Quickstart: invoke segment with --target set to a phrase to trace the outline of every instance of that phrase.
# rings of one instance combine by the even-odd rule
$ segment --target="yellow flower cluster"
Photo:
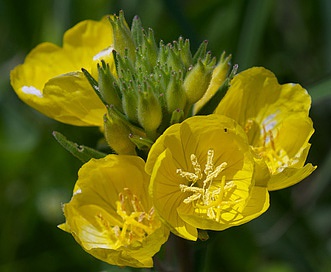
[[[11,73],[11,83],[18,96],[26,103],[49,117],[71,125],[100,127],[114,153],[97,159],[92,158],[81,167],[71,201],[63,206],[66,222],[58,227],[72,234],[75,239],[88,253],[108,263],[120,266],[153,267],[152,258],[168,239],[169,231],[183,238],[196,241],[204,229],[218,231],[243,224],[257,217],[269,208],[269,191],[285,188],[297,183],[311,174],[316,167],[305,163],[310,146],[309,140],[314,131],[309,114],[311,100],[306,90],[297,84],[279,84],[274,74],[262,67],[255,67],[236,74],[234,69],[230,74],[230,57],[223,54],[218,64],[206,49],[207,44],[203,43],[195,55],[191,55],[188,41],[181,38],[172,44],[157,46],[151,30],[147,33],[142,30],[140,20],[135,17],[131,30],[126,23],[122,12],[119,16],[106,17],[100,21],[83,21],[67,31],[64,36],[62,48],[50,43],[41,43],[28,54],[23,64],[16,67]]]

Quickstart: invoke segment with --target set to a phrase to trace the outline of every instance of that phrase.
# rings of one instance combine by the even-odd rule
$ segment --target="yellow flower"
[[[61,122],[74,125],[83,126],[102,126],[103,122],[103,116],[106,111],[104,106],[81,71],[81,67],[87,69],[92,75],[97,76],[97,72],[96,63],[102,59],[112,64],[112,47],[113,41],[111,24],[106,17],[99,22],[88,20],[79,23],[67,31],[64,35],[62,48],[54,44],[46,42],[40,44],[31,51],[27,56],[23,64],[16,67],[11,73],[11,84],[17,94],[25,103],[46,115]]]
[[[73,197],[69,203],[64,205],[64,213],[67,221],[58,227],[72,234],[77,242],[89,253],[99,259],[114,265],[138,267],[153,267],[152,256],[159,251],[161,245],[167,240],[169,231],[156,215],[148,191],[149,176],[144,171],[145,162],[137,156],[129,156],[109,155],[101,159],[92,159],[79,170],[79,177],[74,189]]]
[[[311,99],[306,90],[297,84],[288,84],[280,85],[272,72],[260,67],[255,67],[240,73],[233,78],[231,85],[227,93],[216,109],[215,113],[227,116],[237,121],[244,129],[248,136],[249,142],[260,157],[264,159],[272,175],[271,179],[268,184],[268,190],[278,190],[295,184],[303,179],[312,173],[316,167],[309,163],[304,166],[308,153],[310,147],[309,140],[314,131],[312,122],[308,115],[311,103]]]
[[[150,150],[145,169],[151,176],[150,192],[152,196],[154,205],[159,214],[168,225],[173,233],[189,240],[196,240],[198,236],[198,229],[211,230],[223,230],[232,226],[236,226],[252,220],[264,212],[269,207],[269,197],[266,185],[267,179],[261,179],[261,173],[255,173],[255,169],[263,170],[255,160],[244,131],[235,121],[227,117],[213,114],[208,116],[197,116],[187,119],[180,124],[176,124],[168,128],[157,140]],[[260,176],[258,180],[254,179],[256,175]]]

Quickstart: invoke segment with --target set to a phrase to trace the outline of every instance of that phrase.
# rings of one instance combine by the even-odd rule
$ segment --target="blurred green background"
[[[157,38],[169,42],[181,36],[190,39],[193,51],[201,41],[208,40],[210,49],[214,55],[220,56],[223,50],[233,54],[233,63],[239,64],[239,71],[254,66],[263,66],[273,71],[281,83],[298,82],[308,89],[313,99],[311,114],[316,131],[311,140],[312,146],[308,160],[319,167],[313,175],[294,187],[271,193],[271,207],[264,215],[245,225],[222,232],[210,234],[211,238],[207,243],[197,242],[190,253],[195,271],[259,271],[263,272],[320,271],[331,271],[331,121],[331,0],[203,0],[111,0],[28,0],[22,1],[0,0],[0,221],[0,272],[39,271],[132,271],[128,269],[120,269],[103,263],[86,254],[70,236],[55,227],[64,220],[61,209],[61,203],[68,202],[81,163],[64,150],[53,138],[51,133],[55,130],[65,134],[68,138],[84,145],[95,146],[99,136],[97,129],[71,127],[48,119],[21,102],[11,88],[9,81],[9,73],[12,68],[23,62],[27,53],[40,42],[49,41],[61,45],[62,36],[65,31],[81,20],[88,19],[98,20],[104,15],[123,9],[128,22],[137,14],[142,20],[144,26],[153,28]],[[177,259],[170,262],[170,267],[176,265]],[[191,269],[187,263],[187,272]]]

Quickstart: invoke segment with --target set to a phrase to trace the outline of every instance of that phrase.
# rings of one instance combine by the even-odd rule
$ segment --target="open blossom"
[[[280,85],[273,73],[261,67],[255,67],[240,73],[233,78],[229,90],[216,109],[215,113],[227,116],[237,121],[244,129],[248,137],[250,144],[258,155],[264,159],[272,176],[268,184],[268,190],[278,190],[295,184],[303,179],[312,173],[316,167],[309,163],[304,166],[310,146],[309,140],[314,131],[312,121],[308,116],[311,103],[311,99],[307,91],[298,84],[288,84]]]
[[[73,125],[84,126],[102,126],[103,122],[103,116],[106,111],[102,102],[94,92],[80,68],[84,68],[97,77],[97,63],[101,58],[110,63],[113,63],[111,46],[113,42],[112,29],[108,19],[105,18],[99,22],[88,20],[80,22],[65,33],[63,39],[63,48],[48,42],[41,43],[28,54],[23,64],[16,67],[11,73],[11,83],[16,93],[25,103],[46,115],[61,122]]]
[[[189,240],[196,240],[198,236],[198,229],[211,230],[223,230],[232,226],[236,226],[252,220],[264,212],[269,207],[269,197],[266,185],[268,174],[262,173],[256,171],[267,171],[264,167],[258,166],[247,140],[247,136],[241,127],[233,120],[227,117],[213,114],[208,116],[197,116],[187,119],[180,124],[173,125],[164,132],[151,148],[146,164],[146,171],[151,174],[150,193],[157,211],[170,228],[173,233]]]
[[[79,177],[74,189],[73,197],[69,203],[64,205],[64,213],[67,221],[58,227],[72,234],[76,241],[89,253],[99,259],[118,266],[149,267],[153,266],[152,256],[159,251],[162,244],[168,239],[169,231],[156,214],[151,199],[148,194],[149,177],[144,171],[145,162],[137,156],[129,156],[109,155],[101,159],[92,159],[79,170]]]

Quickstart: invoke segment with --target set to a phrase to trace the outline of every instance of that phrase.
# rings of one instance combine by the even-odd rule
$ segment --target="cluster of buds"
[[[87,71],[83,70],[90,83],[108,109],[108,113],[105,117],[105,135],[109,145],[119,154],[135,154],[135,147],[148,150],[155,139],[163,133],[165,129],[171,125],[182,121],[192,115],[192,106],[204,96],[210,84],[215,67],[221,67],[224,75],[228,74],[230,55],[226,58],[224,53],[218,64],[216,60],[207,49],[207,41],[202,43],[195,54],[191,53],[189,40],[181,37],[176,41],[166,44],[161,41],[157,46],[152,29],[145,30],[142,26],[140,19],[135,16],[130,30],[122,12],[118,16],[108,17],[112,26],[114,45],[105,51],[111,51],[113,63],[102,61],[98,64],[98,80],[94,79]],[[224,76],[221,81],[226,81]]]
[[[144,30],[139,19],[135,17],[130,30],[121,11],[119,16],[111,16],[99,22],[84,21],[66,32],[62,49],[48,42],[37,46],[26,58],[25,63],[15,68],[11,73],[11,83],[21,99],[44,114],[64,123],[80,126],[94,125],[101,129],[109,145],[116,154],[108,154],[68,141],[61,133],[53,133],[59,143],[84,163],[79,172],[72,199],[63,206],[66,222],[58,227],[72,234],[78,243],[89,253],[103,261],[120,266],[153,267],[152,258],[167,240],[170,232],[187,240],[208,239],[207,230],[220,231],[249,222],[266,211],[269,206],[269,191],[282,189],[294,185],[311,174],[317,168],[310,163],[305,164],[310,146],[309,140],[314,131],[313,123],[309,116],[311,99],[307,91],[298,84],[279,84],[274,74],[263,67],[255,67],[239,73],[235,77],[236,65],[229,74],[229,56],[222,55],[218,62],[207,50],[207,43],[203,42],[195,54],[191,54],[189,41],[182,38],[168,44],[160,42],[157,46],[152,29]],[[63,67],[53,64],[60,63]]]

